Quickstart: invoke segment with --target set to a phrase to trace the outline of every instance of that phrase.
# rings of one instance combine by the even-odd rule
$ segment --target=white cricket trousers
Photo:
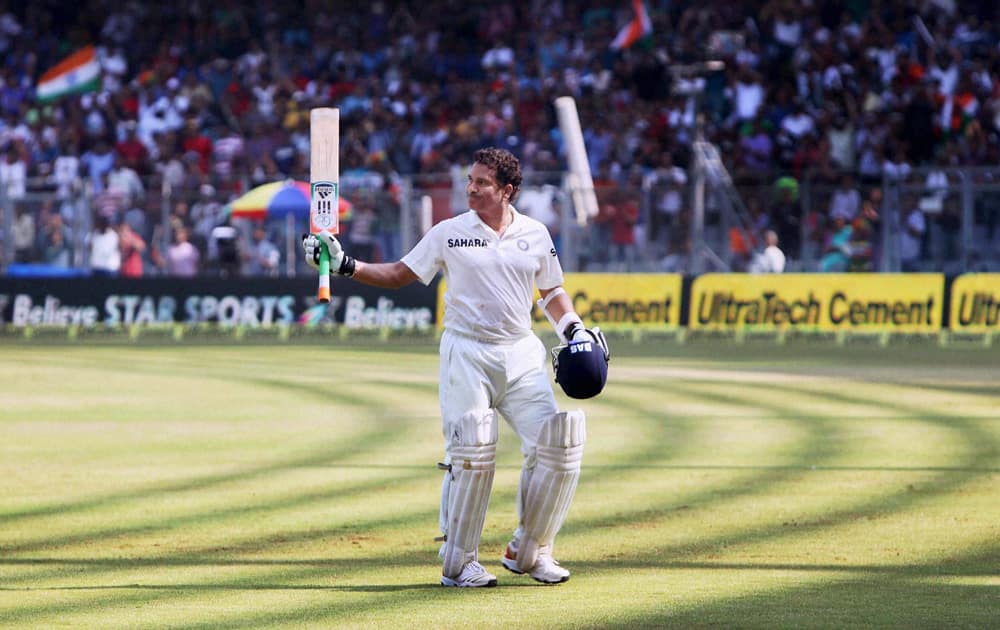
[[[442,335],[440,346],[440,384],[439,388],[443,433],[446,443],[452,427],[465,413],[493,409],[500,413],[520,438],[522,455],[534,455],[541,426],[557,413],[557,406],[547,369],[546,350],[540,339],[532,333],[510,344],[489,343],[461,335],[446,329]]]

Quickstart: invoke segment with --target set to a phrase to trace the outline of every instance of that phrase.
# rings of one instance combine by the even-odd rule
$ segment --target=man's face
[[[473,211],[495,211],[503,206],[512,191],[510,185],[502,187],[497,182],[494,170],[480,163],[475,163],[472,167],[468,176],[467,195],[469,206]]]

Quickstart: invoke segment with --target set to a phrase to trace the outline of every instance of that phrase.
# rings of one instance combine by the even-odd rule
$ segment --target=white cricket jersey
[[[457,333],[495,343],[511,343],[531,333],[531,312],[535,287],[548,290],[563,284],[563,273],[549,232],[543,224],[518,212],[512,206],[513,220],[501,238],[473,210],[436,224],[401,261],[425,284],[429,284],[439,270],[443,272],[446,285],[444,327]]]

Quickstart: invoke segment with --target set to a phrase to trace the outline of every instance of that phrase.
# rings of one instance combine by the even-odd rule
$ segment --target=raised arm
[[[414,272],[402,262],[398,261],[390,263],[368,263],[361,261],[355,261],[355,270],[351,278],[365,284],[383,288],[398,289],[419,279]]]

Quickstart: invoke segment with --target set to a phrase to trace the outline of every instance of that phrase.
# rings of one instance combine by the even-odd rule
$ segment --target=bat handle
[[[325,243],[320,245],[321,248],[319,266],[319,283],[317,296],[320,303],[329,303],[331,295],[330,288],[330,255],[327,247]]]

